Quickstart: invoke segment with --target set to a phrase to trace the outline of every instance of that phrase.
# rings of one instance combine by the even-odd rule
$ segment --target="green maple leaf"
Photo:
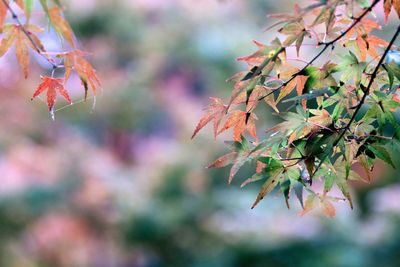
[[[355,56],[350,50],[348,55],[340,56],[340,63],[336,66],[334,70],[342,73],[340,79],[341,82],[346,83],[351,80],[354,80],[357,85],[361,82],[362,74],[365,69],[367,63],[363,62],[359,62],[356,56]]]

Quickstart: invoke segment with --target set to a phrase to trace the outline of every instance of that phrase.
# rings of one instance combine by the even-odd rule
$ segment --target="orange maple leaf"
[[[277,111],[276,107],[271,103],[275,102],[273,101],[273,97],[272,90],[265,86],[261,86],[257,85],[253,90],[247,100],[246,112],[250,113],[251,112],[256,108],[261,98],[265,99],[266,102],[267,100],[267,104],[271,105]],[[272,98],[272,101],[268,101],[271,100]],[[246,93],[248,92],[243,92]]]
[[[360,60],[365,61],[366,59],[366,55],[369,54],[372,58],[376,58],[379,57],[379,53],[376,50],[377,47],[385,48],[389,43],[386,41],[375,36],[371,35],[366,35],[368,36],[362,35],[364,36],[358,36],[356,39],[356,50],[360,56]]]
[[[255,121],[257,118],[255,114],[254,113],[250,113],[238,110],[235,110],[230,116],[218,133],[219,134],[223,132],[228,129],[233,127],[233,139],[236,141],[241,141],[241,135],[247,130],[248,133],[255,139],[257,139]]]
[[[34,34],[43,31],[40,27],[30,24],[25,25],[21,26],[16,24],[12,24],[8,25],[5,25],[3,29],[5,33],[5,35],[1,41],[0,46],[0,57],[4,55],[10,48],[15,43],[15,51],[19,65],[20,65],[23,72],[26,79],[29,74],[29,47],[30,47],[37,52],[41,53],[45,51],[44,47],[41,42],[39,38]],[[29,38],[27,35],[24,31],[25,31],[29,34]]]
[[[69,104],[73,104],[67,90],[65,89],[64,84],[64,79],[60,78],[54,78],[46,76],[41,76],[42,82],[36,89],[32,97],[32,100],[36,97],[40,95],[42,93],[47,89],[47,104],[50,111],[53,110],[56,100],[57,96],[57,92],[58,93],[66,99]]]
[[[214,127],[214,136],[215,138],[218,134],[218,130],[220,123],[222,119],[226,113],[227,109],[227,105],[225,105],[222,99],[210,97],[210,101],[211,101],[210,105],[206,108],[206,114],[204,114],[197,125],[191,138],[193,139],[202,128],[210,122],[213,121]]]
[[[93,67],[84,57],[86,55],[85,52],[78,50],[74,50],[69,52],[60,54],[57,56],[64,59],[64,65],[66,70],[65,73],[65,80],[67,81],[71,74],[74,69],[80,78],[83,85],[85,89],[85,100],[87,97],[87,93],[90,85],[90,87],[94,95],[96,95],[97,87],[102,85],[99,79],[95,70]]]
[[[62,10],[58,7],[56,6],[50,9],[49,10],[49,17],[56,31],[64,37],[67,41],[71,47],[75,47],[74,39],[74,35],[72,29],[69,24],[65,19],[62,14]]]
[[[4,23],[7,13],[7,8],[3,2],[1,0],[0,3],[0,32],[2,32],[3,27]]]
[[[381,30],[382,28],[380,24],[375,20],[367,19],[368,18],[364,18],[360,21],[346,34],[343,42],[345,43],[353,39],[354,36],[362,36],[368,34],[374,30]],[[338,21],[338,24],[342,27],[347,27],[353,23],[353,20],[352,20],[348,18],[343,18]]]
[[[290,81],[288,80],[292,80],[290,82],[281,88],[280,92],[276,101],[276,105],[278,103],[284,98],[288,95],[296,88],[297,95],[299,96],[303,94],[303,90],[305,86],[305,84],[308,78],[307,76],[300,75],[296,75],[301,71],[299,70],[301,69],[290,66],[286,66],[282,71],[280,74],[280,79]],[[292,77],[296,74],[295,78]]]

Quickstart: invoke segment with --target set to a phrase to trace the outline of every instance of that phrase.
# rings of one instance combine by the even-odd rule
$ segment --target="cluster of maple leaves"
[[[390,41],[379,38],[374,33],[382,28],[377,19],[369,16],[378,3],[383,3],[386,24],[390,13],[394,9],[400,19],[400,0],[355,0],[329,0],[317,2],[303,8],[295,4],[293,14],[274,14],[269,17],[279,20],[268,29],[280,26],[276,33],[280,35],[268,45],[255,41],[258,50],[253,54],[237,59],[247,63],[250,70],[236,74],[229,80],[235,82],[231,97],[227,102],[219,98],[211,98],[211,103],[195,128],[192,138],[206,125],[212,121],[215,137],[229,129],[233,129],[233,142],[228,142],[231,152],[217,159],[208,167],[217,168],[233,164],[228,178],[230,184],[240,167],[249,162],[255,162],[256,170],[252,177],[243,182],[242,187],[254,181],[265,180],[252,207],[256,206],[265,196],[276,188],[283,193],[288,208],[290,195],[294,192],[303,208],[302,214],[309,212],[319,204],[326,216],[335,216],[335,209],[332,203],[343,199],[328,194],[335,184],[353,208],[352,200],[348,184],[349,180],[369,180],[376,157],[393,166],[389,147],[400,148],[400,126],[394,114],[399,106],[400,76],[400,52],[395,44],[400,31],[399,25]],[[256,129],[256,107],[263,101],[284,120],[267,131],[263,139],[259,140]],[[319,52],[312,59],[304,60],[301,51],[304,45],[316,46]],[[323,193],[317,193],[312,180],[322,181]],[[361,165],[365,171],[367,178],[354,171],[354,164]],[[321,67],[315,64],[327,51],[329,56]],[[286,55],[294,48],[298,58],[290,58]],[[307,199],[303,201],[303,192],[307,192]],[[253,138],[252,143],[246,139],[248,135]]]
[[[40,5],[49,23],[62,40],[65,40],[62,47],[69,47],[68,51],[52,53],[48,53],[43,45],[39,36],[45,29],[31,22],[32,11],[35,6],[35,1],[31,0],[0,0],[0,32],[1,36],[0,47],[0,58],[13,46],[15,47],[15,54],[25,79],[29,77],[30,51],[37,53],[46,59],[52,68],[52,72],[51,76],[41,76],[42,81],[34,92],[32,99],[46,91],[47,104],[50,111],[54,111],[55,104],[58,94],[62,96],[69,104],[73,104],[65,85],[74,70],[79,77],[85,90],[85,98],[86,100],[89,88],[95,96],[96,90],[100,85],[100,81],[92,65],[85,59],[86,53],[77,48],[75,37],[70,25],[63,15],[63,8],[59,0],[53,0],[50,5],[47,0],[39,0]],[[55,69],[64,69],[64,77],[54,77]]]

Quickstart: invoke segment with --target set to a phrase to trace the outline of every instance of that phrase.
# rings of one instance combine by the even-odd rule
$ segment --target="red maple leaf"
[[[206,112],[200,120],[196,127],[192,136],[192,140],[200,130],[211,121],[213,120],[214,124],[214,136],[216,137],[218,133],[218,129],[221,121],[223,117],[224,117],[226,113],[227,107],[223,102],[223,100],[219,98],[215,98],[211,97],[210,100],[211,100],[211,104],[206,108]]]
[[[46,76],[41,76],[42,82],[36,89],[32,97],[32,100],[36,97],[40,95],[42,93],[47,89],[47,104],[50,111],[53,110],[56,100],[57,96],[57,92],[67,100],[69,104],[73,104],[72,103],[71,99],[67,91],[64,86],[64,79],[60,78],[54,78]]]

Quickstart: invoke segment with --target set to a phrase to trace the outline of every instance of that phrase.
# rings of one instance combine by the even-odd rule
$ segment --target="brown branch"
[[[280,161],[287,161],[300,160],[300,161],[305,159],[305,157],[295,157],[291,158],[279,158]]]
[[[296,162],[286,166],[283,167],[288,168],[289,168],[294,166],[298,164],[305,159],[302,158],[300,160],[299,158]]]

